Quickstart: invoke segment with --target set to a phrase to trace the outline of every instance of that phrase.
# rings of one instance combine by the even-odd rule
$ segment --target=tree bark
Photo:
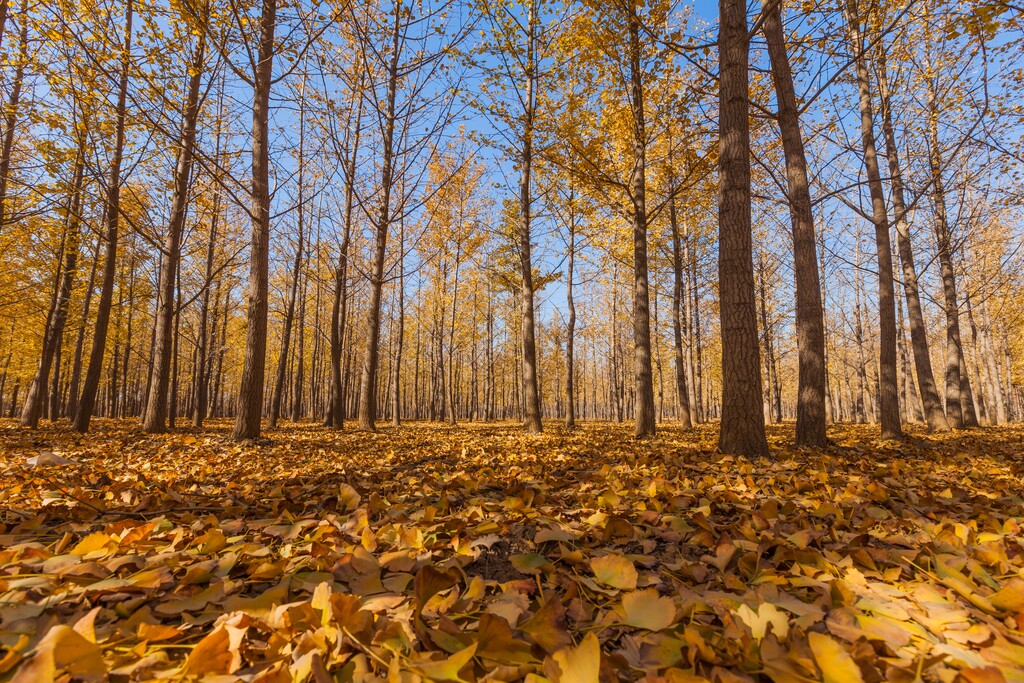
[[[750,456],[767,456],[768,447],[765,433],[752,255],[748,62],[749,42],[745,4],[739,0],[719,0],[720,16],[719,49],[719,99],[720,121],[719,164],[719,280],[722,348],[722,387],[719,450],[725,453]]]
[[[647,231],[646,186],[646,126],[644,108],[644,96],[640,58],[640,21],[636,2],[632,2],[628,19],[631,99],[633,126],[633,165],[630,183],[632,210],[634,286],[633,296],[634,366],[636,387],[635,436],[641,438],[654,436],[656,429],[656,414],[653,384],[651,342]]]
[[[287,379],[287,367],[300,280],[304,250],[304,204],[305,200],[304,187],[304,158],[305,111],[304,105],[300,100],[299,125],[300,131],[299,136],[297,225],[298,239],[290,286],[288,303],[283,327],[281,348],[278,361],[276,377],[269,414],[269,426],[272,430],[277,427],[285,384]]]
[[[261,429],[261,414],[264,394],[268,305],[269,238],[270,227],[269,146],[269,105],[275,47],[274,38],[276,26],[277,0],[262,0],[258,57],[253,80],[251,209],[252,223],[245,352],[238,398],[238,409],[232,437],[236,441],[257,439]]]
[[[669,221],[672,243],[673,288],[672,311],[675,376],[679,421],[684,429],[692,429],[690,400],[683,344],[682,323],[684,287],[683,280],[684,276],[681,252],[680,236],[674,186],[669,201]]]
[[[0,232],[1,234],[8,218],[6,211],[7,195],[11,162],[11,158],[13,151],[20,98],[23,85],[25,68],[29,58],[28,49],[28,26],[27,1],[23,0],[21,6],[21,27],[17,63],[6,108],[2,146],[0,150]],[[3,17],[6,22],[7,6],[7,0],[3,1]]]
[[[392,395],[392,426],[396,427],[400,426],[402,418],[401,385],[401,375],[402,357],[404,342],[405,317],[404,302],[404,288],[405,280],[404,275],[405,233],[404,219],[399,221],[399,274],[398,285],[396,294],[397,300],[398,315],[395,347]]]
[[[113,151],[104,208],[106,222],[104,268],[89,363],[73,425],[76,431],[86,434],[93,413],[100,382],[110,318],[116,272],[120,209],[121,167],[124,147],[127,91],[129,79],[133,15],[133,0],[126,0],[124,39],[116,112]]]
[[[104,238],[100,234],[93,251],[92,262],[82,305],[82,314],[76,336],[76,342],[71,374],[69,382],[68,395],[67,417],[73,422],[77,413],[85,336],[98,265],[100,250]]]
[[[394,150],[400,43],[402,34],[401,5],[395,4],[390,63],[388,71],[387,99],[383,115],[382,186],[378,220],[375,229],[375,243],[369,278],[370,290],[365,325],[366,344],[361,375],[358,414],[358,421],[361,429],[375,432],[377,375],[379,355],[381,304],[387,243],[391,220],[391,195],[395,181]]]
[[[566,288],[566,299],[568,315],[566,331],[566,355],[565,360],[566,380],[565,387],[566,409],[566,427],[570,429],[574,428],[576,424],[575,395],[575,366],[574,349],[575,345],[576,311],[573,288],[576,250],[576,221],[574,189],[570,178],[569,207],[569,234]]]
[[[1007,422],[1009,418],[1007,403],[1009,397],[1004,396],[995,344],[993,339],[990,316],[989,316],[987,303],[983,298],[979,307],[981,346],[981,354],[984,361],[993,411],[994,423],[999,424]]]
[[[806,159],[800,127],[796,96],[781,18],[781,2],[768,2],[765,12],[764,30],[767,41],[778,104],[778,119],[786,162],[793,241],[796,300],[796,325],[798,356],[798,390],[796,440],[798,446],[822,447],[826,445],[825,346],[821,286],[818,276],[815,232]]]
[[[291,418],[293,422],[298,422],[302,415],[305,374],[305,329],[306,323],[305,318],[306,312],[308,281],[308,274],[303,278],[302,290],[299,296],[300,300],[297,322],[297,341],[296,352],[294,356],[294,371],[293,388],[291,404]]]
[[[196,138],[196,129],[200,106],[200,91],[205,61],[206,34],[204,30],[199,36],[192,62],[190,66],[184,117],[173,180],[173,191],[168,228],[163,247],[164,256],[160,272],[157,310],[154,339],[155,344],[150,390],[143,420],[143,429],[148,433],[164,433],[167,427],[168,394],[171,366],[173,325],[175,318],[175,286],[181,253],[181,244],[187,210]]]
[[[354,206],[354,186],[362,119],[363,96],[361,92],[354,120],[355,127],[349,146],[347,157],[344,162],[346,166],[345,181],[345,195],[343,237],[340,245],[338,261],[334,275],[334,293],[332,305],[330,344],[330,363],[331,381],[327,412],[324,422],[325,426],[334,427],[340,430],[343,426],[345,411],[345,394],[342,373],[342,353],[345,340],[345,326],[347,318],[348,253],[351,241],[352,217]]]
[[[214,342],[215,327],[210,330],[210,290],[212,283],[215,253],[218,236],[217,232],[221,209],[221,193],[219,184],[215,180],[213,193],[212,210],[205,262],[203,288],[198,332],[197,359],[196,393],[193,408],[193,425],[200,430],[208,413],[209,377],[208,365],[212,365],[208,359],[213,356],[210,352]],[[214,157],[219,164],[221,160],[222,128],[220,121],[223,114],[223,88],[218,105],[218,122]]]
[[[875,51],[883,133],[886,144],[886,155],[888,163],[898,251],[902,268],[904,295],[906,300],[917,383],[927,425],[931,431],[942,432],[949,430],[949,425],[942,407],[933,373],[925,320],[921,303],[907,212],[899,152],[892,120],[891,99],[884,46],[880,43]]]
[[[942,156],[938,135],[938,107],[933,83],[929,92],[929,168],[931,176],[931,193],[935,211],[934,228],[937,242],[943,293],[943,308],[946,319],[946,413],[951,426],[957,429],[978,426],[971,402],[969,411],[965,393],[970,393],[970,383],[966,377],[961,377],[962,344],[959,320],[959,310],[956,280],[953,260],[950,229],[948,224],[944,182],[942,174]]]
[[[882,439],[894,439],[902,437],[898,393],[894,279],[888,217],[875,144],[869,76],[857,0],[847,0],[848,30],[855,64],[861,122],[861,141],[872,206],[872,221],[874,225],[878,271],[879,343],[879,375],[878,410]]]
[[[64,252],[64,261],[57,294],[53,307],[48,316],[44,331],[41,358],[37,371],[29,387],[20,419],[20,425],[36,429],[47,400],[46,384],[49,379],[51,366],[61,344],[68,313],[68,308],[76,274],[81,234],[80,222],[82,189],[84,180],[85,150],[80,148],[76,158],[67,210],[66,227],[68,237]]]
[[[525,66],[525,102],[520,181],[519,186],[520,215],[519,236],[520,265],[522,280],[521,284],[522,330],[522,392],[524,404],[524,427],[529,434],[542,432],[535,335],[534,291],[532,266],[531,221],[532,204],[531,174],[533,158],[533,142],[536,101],[535,89],[536,85],[535,43],[537,26],[535,2],[531,1],[527,25],[527,50]]]

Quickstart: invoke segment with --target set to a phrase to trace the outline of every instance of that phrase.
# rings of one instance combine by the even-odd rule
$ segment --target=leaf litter
[[[30,435],[8,423],[0,428],[0,679],[14,682],[196,679],[230,681],[518,681],[569,683],[628,680],[679,682],[1024,682],[1023,428],[1014,426],[943,435],[916,434],[906,443],[878,443],[869,427],[833,427],[834,446],[822,451],[789,449],[786,428],[770,428],[775,459],[754,461],[715,454],[713,426],[682,432],[667,424],[654,441],[634,442],[623,425],[588,424],[570,433],[552,424],[545,436],[523,436],[516,425],[472,424],[456,428],[418,424],[373,434],[287,426],[262,443],[241,446],[228,441],[226,421],[203,433],[142,434],[132,422],[104,421],[86,438],[53,427]],[[43,453],[61,453],[55,464],[27,460]]]

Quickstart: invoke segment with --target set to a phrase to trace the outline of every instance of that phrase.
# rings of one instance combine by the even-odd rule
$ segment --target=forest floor
[[[3,419],[0,423],[0,681],[187,679],[230,681],[517,680],[589,683],[600,681],[961,681],[1024,682],[1024,427],[983,428],[946,436],[912,432],[904,443],[879,443],[871,426],[832,427],[835,445],[822,451],[792,449],[792,425],[769,428],[775,459],[754,461],[715,454],[713,424],[687,432],[665,424],[655,440],[635,442],[629,425],[586,424],[571,433],[551,422],[545,435],[528,438],[514,424],[413,425],[372,434],[290,424],[254,446],[234,445],[227,421],[214,421],[207,432],[145,436],[134,421],[97,421],[87,438],[52,426],[30,433]]]

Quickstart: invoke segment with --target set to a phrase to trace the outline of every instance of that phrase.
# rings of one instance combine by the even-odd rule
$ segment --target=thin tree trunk
[[[131,48],[133,13],[133,0],[126,0],[124,38],[115,121],[113,152],[104,209],[106,224],[106,244],[103,277],[89,363],[74,421],[74,429],[81,433],[87,432],[94,409],[100,381],[109,325],[116,272],[120,209],[121,167],[124,147],[127,93],[131,60]]]
[[[300,307],[297,324],[297,331],[298,337],[296,351],[294,359],[294,375],[291,412],[291,418],[293,422],[297,422],[301,419],[302,413],[305,370],[304,358],[305,354],[305,322],[308,282],[308,274],[303,280],[302,291],[300,297]]]
[[[167,430],[168,390],[170,380],[173,326],[175,319],[175,287],[181,254],[181,245],[187,209],[196,138],[196,129],[200,106],[200,92],[205,62],[206,32],[201,30],[189,70],[189,79],[186,96],[184,121],[179,142],[173,181],[173,191],[168,228],[163,247],[163,260],[159,278],[157,310],[154,339],[155,344],[149,393],[142,428],[149,433],[161,433]]]
[[[68,398],[67,417],[73,422],[77,413],[85,336],[97,269],[98,269],[100,249],[103,239],[102,234],[97,240],[94,248],[90,273],[86,287],[82,307],[82,314],[76,337],[76,343],[71,375],[68,391]]]
[[[82,189],[84,180],[85,150],[80,148],[76,158],[65,224],[68,237],[64,250],[64,263],[54,304],[48,316],[44,331],[41,357],[37,372],[30,385],[20,418],[20,425],[36,429],[47,400],[46,384],[49,379],[51,366],[56,356],[58,369],[54,372],[56,386],[53,392],[59,402],[59,350],[63,337],[71,295],[77,270],[81,232],[80,222]],[[55,418],[54,411],[50,411],[51,420]]]
[[[251,197],[252,224],[245,349],[238,399],[238,410],[232,436],[234,440],[251,440],[259,437],[261,428],[261,414],[264,394],[268,313],[269,234],[270,230],[269,103],[272,83],[273,58],[275,50],[274,40],[278,0],[262,0],[258,57],[253,80],[252,131],[252,164]]]
[[[210,322],[210,289],[212,282],[216,245],[218,236],[217,232],[221,211],[221,193],[219,184],[215,180],[214,185],[211,216],[204,271],[204,281],[200,312],[199,328],[197,332],[198,343],[197,354],[196,396],[193,407],[193,422],[196,429],[201,429],[208,412],[209,377],[208,368],[210,351],[213,346],[215,329],[208,329]],[[222,126],[218,123],[214,158],[221,163]],[[223,117],[223,85],[218,100],[218,122]],[[215,298],[214,309],[217,302]]]
[[[179,259],[175,274],[175,298],[173,322],[173,330],[171,350],[171,374],[168,400],[167,423],[170,429],[174,429],[178,411],[179,385],[179,367],[180,329],[182,302],[181,281],[181,264]],[[128,345],[130,348],[131,334],[131,320],[129,316],[128,331]],[[125,370],[127,374],[127,356],[126,354]]]
[[[630,183],[632,211],[634,284],[633,311],[635,380],[636,386],[635,437],[642,438],[654,436],[656,429],[656,417],[653,387],[647,242],[646,173],[646,148],[647,144],[641,60],[640,21],[636,2],[630,2],[628,16],[631,99],[633,126],[632,134],[633,154],[633,165]]]
[[[570,178],[569,199],[569,235],[566,283],[566,299],[568,314],[566,333],[566,351],[565,360],[566,382],[565,387],[566,409],[566,426],[571,429],[575,427],[576,420],[575,399],[575,363],[574,355],[575,345],[576,311],[573,288],[575,268],[576,244],[576,227],[575,196],[574,187]]]
[[[882,439],[896,439],[902,436],[898,396],[894,281],[889,226],[883,188],[875,145],[869,75],[859,14],[856,0],[847,0],[848,30],[854,58],[859,95],[859,106],[861,121],[861,138],[865,167],[872,204],[872,221],[874,225],[878,271],[879,342],[879,384],[878,409]]]
[[[760,323],[765,356],[765,373],[768,384],[767,388],[766,401],[768,405],[768,417],[771,422],[776,423],[781,421],[781,407],[776,399],[779,395],[777,389],[776,365],[774,355],[774,345],[772,335],[772,327],[767,316],[767,287],[765,275],[766,268],[763,257],[763,253],[759,250],[757,260],[757,282]]]
[[[933,86],[929,94],[929,167],[931,175],[931,192],[935,210],[934,228],[938,247],[938,256],[943,289],[943,306],[946,319],[946,410],[949,421],[955,429],[977,426],[977,420],[974,414],[973,404],[964,393],[970,394],[970,381],[961,375],[963,354],[959,320],[959,308],[950,232],[947,217],[944,182],[942,174],[942,157],[939,145],[937,121],[938,109]]]
[[[828,347],[827,342],[827,306],[825,299],[827,288],[825,281],[825,253],[822,233],[819,232],[817,236],[820,248],[820,256],[816,266],[819,270],[819,283],[821,288],[822,308],[822,325],[825,356],[823,356],[825,381],[825,416],[826,424],[833,424],[836,412],[833,406],[833,395],[830,388]]]
[[[992,414],[993,408],[990,404],[990,395],[986,392],[989,385],[985,376],[986,370],[982,362],[980,349],[981,345],[979,331],[973,313],[973,306],[971,302],[971,295],[965,297],[966,312],[971,334],[971,347],[975,370],[972,383],[978,390],[976,400],[979,420],[987,424],[995,424]]]
[[[892,119],[891,100],[884,45],[879,43],[875,51],[883,133],[885,140],[898,249],[902,270],[904,293],[906,301],[917,382],[927,424],[931,431],[941,432],[949,430],[949,425],[942,407],[933,373],[926,326],[922,308],[906,206],[901,163]]]
[[[0,157],[0,233],[2,233],[8,218],[6,211],[8,184],[18,116],[18,109],[23,85],[25,68],[29,58],[27,0],[21,2],[21,27],[17,62],[5,111],[4,132]],[[7,9],[7,0],[3,1],[3,20],[6,21]]]
[[[398,315],[395,347],[392,395],[392,425],[396,427],[400,426],[402,417],[401,369],[404,340],[405,317],[404,302],[404,288],[405,280],[404,275],[405,233],[404,219],[399,221],[399,257],[398,270],[399,274],[398,285],[396,294],[397,300]]]
[[[345,176],[345,197],[343,238],[340,246],[338,263],[335,271],[332,309],[330,343],[331,386],[325,425],[341,429],[343,425],[345,412],[344,398],[345,394],[342,378],[342,353],[345,340],[345,326],[347,318],[347,287],[348,253],[350,248],[356,167],[361,129],[363,98],[361,93],[354,121],[355,125],[346,162],[347,166]]]
[[[2,41],[8,15],[8,0],[0,0],[0,46],[2,46]],[[0,403],[0,412],[2,412],[2,403]]]
[[[781,3],[769,2],[766,8],[764,27],[778,102],[778,119],[786,161],[793,240],[796,305],[796,324],[798,355],[798,391],[796,441],[797,446],[822,447],[826,445],[825,344],[821,286],[818,276],[815,232],[806,159],[800,127],[795,89],[782,24]]]
[[[854,332],[857,355],[857,366],[856,370],[857,384],[857,390],[853,404],[854,412],[854,420],[858,423],[867,423],[867,359],[865,351],[865,345],[862,316],[863,312],[861,300],[860,251],[859,233],[856,248],[855,267],[855,328]]]
[[[50,381],[50,388],[48,394],[48,400],[47,415],[50,422],[55,421],[60,418],[62,397],[61,394],[61,381],[63,346],[64,338],[62,329],[62,333],[56,336],[56,344],[54,352],[52,377]]]
[[[534,120],[536,111],[536,80],[535,45],[537,26],[535,1],[531,0],[528,16],[526,41],[524,127],[523,131],[519,191],[520,211],[519,234],[520,267],[522,276],[521,291],[522,321],[521,326],[522,348],[522,392],[524,403],[524,428],[529,433],[538,433],[542,431],[535,333],[534,293],[531,234],[532,202],[531,176],[533,157]]]
[[[360,383],[358,418],[360,429],[376,431],[375,423],[380,330],[381,304],[387,243],[391,220],[391,196],[395,180],[395,160],[394,143],[397,112],[396,105],[399,71],[399,56],[402,32],[402,7],[397,3],[393,9],[394,18],[386,104],[383,116],[381,196],[378,219],[375,228],[375,245],[369,280],[370,289],[365,326],[365,348]]]
[[[991,328],[991,320],[989,316],[987,302],[983,300],[980,306],[982,353],[987,370],[987,374],[995,417],[995,424],[1001,424],[1007,422],[1009,418],[1007,407],[1008,396],[1004,396],[1000,376],[999,365]]]
[[[300,96],[299,128],[298,191],[297,216],[298,242],[292,273],[288,302],[282,336],[282,341],[275,382],[269,414],[269,428],[276,428],[280,413],[284,387],[287,377],[287,366],[302,266],[303,256],[305,247],[304,242],[304,165],[305,109]]]
[[[684,357],[682,323],[682,302],[684,294],[683,274],[679,228],[674,184],[670,189],[672,193],[669,200],[669,221],[672,243],[673,288],[672,313],[676,393],[677,391],[678,417],[683,429],[691,429],[693,425],[691,418],[690,396],[687,381],[686,362]]]

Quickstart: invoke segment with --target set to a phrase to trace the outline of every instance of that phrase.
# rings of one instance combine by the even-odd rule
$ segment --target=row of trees
[[[900,437],[903,423],[920,419],[935,431],[1005,421],[1021,415],[1020,262],[1017,19],[991,4],[848,2],[837,8],[793,8],[769,0],[752,15],[741,1],[722,0],[716,26],[668,2],[517,2],[235,3],[103,0],[72,6],[54,0],[2,15],[5,113],[0,164],[0,317],[0,406],[29,426],[66,417],[83,433],[94,415],[138,416],[147,432],[163,432],[186,416],[199,428],[208,416],[234,416],[236,439],[252,439],[284,418],[374,430],[381,419],[522,419],[528,432],[542,431],[541,417],[633,419],[637,437],[653,436],[660,420],[719,420],[723,452],[766,455],[765,421],[795,418],[798,445],[824,446],[829,420],[878,421],[884,438]]]

